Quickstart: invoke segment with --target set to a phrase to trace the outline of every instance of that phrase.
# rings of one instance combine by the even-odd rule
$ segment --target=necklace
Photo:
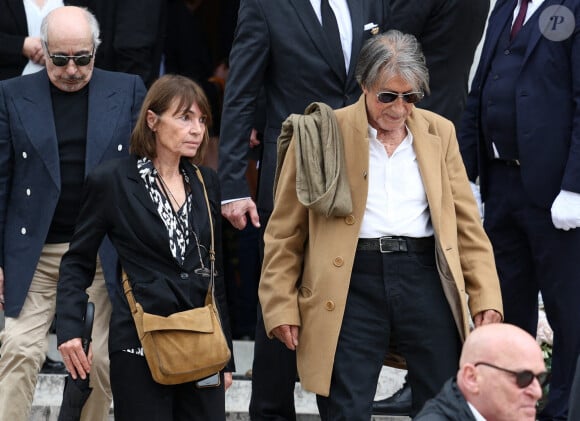
[[[180,205],[178,201],[176,199],[167,185],[160,173],[157,170],[157,174],[160,181],[163,192],[167,198],[171,201],[171,198],[177,207],[177,209],[179,209],[184,205],[182,204]],[[185,184],[184,187],[185,189]],[[173,205],[172,208],[173,210]]]
[[[187,225],[184,226],[178,214],[170,203],[169,203],[174,217],[179,227],[186,236],[190,233],[190,230],[193,235],[195,241],[199,259],[201,267],[194,270],[195,273],[203,277],[209,277],[211,273],[209,268],[204,265],[203,258],[201,252],[201,248],[198,236],[195,228],[189,230]],[[158,170],[157,173],[163,192],[168,199],[168,200],[173,199],[179,210],[181,207],[162,177]],[[185,203],[187,203],[187,188],[185,184],[185,181],[182,176],[184,187],[186,192],[186,196]],[[188,214],[189,216],[189,210],[187,210]]]

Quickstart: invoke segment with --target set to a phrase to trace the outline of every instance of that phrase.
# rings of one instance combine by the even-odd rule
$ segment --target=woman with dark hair
[[[213,170],[198,166],[208,141],[208,127],[211,123],[210,109],[204,93],[196,83],[183,76],[165,75],[150,87],[131,138],[130,157],[109,162],[99,167],[88,176],[79,221],[68,251],[62,260],[57,297],[57,329],[59,349],[71,375],[84,377],[90,370],[90,358],[86,358],[81,348],[82,316],[87,297],[84,290],[92,283],[99,244],[107,235],[116,249],[122,266],[128,277],[136,300],[146,312],[163,316],[203,306],[209,283],[208,271],[212,224],[214,229],[216,260],[215,296],[224,332],[231,348],[231,338],[225,298],[221,255],[220,196],[217,176]],[[172,385],[162,385],[155,382],[145,359],[128,303],[119,284],[113,303],[109,344],[111,380],[116,420],[225,420],[225,390],[231,383],[232,359],[225,369],[229,373],[218,373],[210,380]],[[207,190],[210,210],[207,208],[203,183]],[[191,349],[191,358],[196,358],[196,349]],[[199,169],[204,183],[198,178]]]

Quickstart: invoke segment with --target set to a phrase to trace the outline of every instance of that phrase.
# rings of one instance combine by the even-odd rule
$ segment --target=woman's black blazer
[[[87,300],[86,289],[91,284],[95,271],[97,251],[105,235],[109,237],[118,253],[121,267],[127,272],[137,302],[141,303],[146,312],[163,315],[203,306],[209,279],[194,272],[201,266],[195,241],[192,236],[183,265],[178,264],[171,254],[167,230],[160,217],[138,172],[135,155],[121,159],[107,161],[90,173],[87,179],[82,206],[69,250],[62,258],[57,296],[57,338],[59,344],[73,338],[80,337],[82,330],[82,318]],[[215,233],[216,267],[218,274],[216,278],[215,295],[225,333],[231,348],[231,337],[226,302],[223,272],[221,234],[221,201],[217,176],[212,169],[200,167],[208,193]],[[109,338],[109,352],[140,346],[133,320],[119,281],[114,299]],[[210,228],[206,203],[201,185],[195,173],[195,167],[183,158],[181,164],[189,177],[193,198],[193,208],[190,222],[196,227],[200,239],[202,257],[207,267],[210,241]],[[233,357],[226,370],[233,370]]]

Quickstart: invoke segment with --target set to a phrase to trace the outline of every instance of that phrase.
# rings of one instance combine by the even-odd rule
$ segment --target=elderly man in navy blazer
[[[538,317],[538,290],[542,293],[548,320],[554,331],[552,374],[547,405],[539,415],[540,420],[566,420],[570,390],[577,356],[580,352],[580,214],[580,3],[576,0],[499,0],[491,14],[480,63],[472,87],[458,136],[469,178],[473,181],[479,176],[485,211],[484,226],[493,246],[501,284],[506,322],[518,325],[535,336]]]
[[[0,82],[0,309],[5,310],[6,322],[5,329],[0,336],[0,420],[28,420],[39,369],[44,360],[47,346],[46,336],[54,316],[59,264],[74,230],[85,176],[93,167],[106,160],[124,156],[128,153],[128,141],[145,93],[143,82],[136,76],[93,69],[95,51],[99,44],[99,28],[96,19],[86,10],[75,7],[64,7],[53,10],[43,21],[42,28],[46,69],[37,73]],[[104,278],[112,285],[116,275],[117,259],[111,245],[103,243],[94,285],[88,292],[96,307],[96,317],[93,338],[94,355],[91,382],[94,389],[83,411],[83,420],[107,420],[111,399],[108,377],[108,357],[107,346],[110,305]]]

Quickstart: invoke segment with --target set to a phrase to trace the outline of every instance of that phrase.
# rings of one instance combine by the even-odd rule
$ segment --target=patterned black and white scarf
[[[170,252],[181,266],[185,258],[186,250],[189,244],[190,239],[189,230],[189,216],[192,210],[192,199],[191,188],[187,189],[186,196],[186,205],[182,206],[177,212],[173,211],[172,206],[169,200],[161,191],[157,182],[158,173],[151,160],[147,158],[142,158],[137,161],[137,167],[152,200],[168,232]],[[189,186],[190,181],[185,171],[181,169],[186,185]]]

